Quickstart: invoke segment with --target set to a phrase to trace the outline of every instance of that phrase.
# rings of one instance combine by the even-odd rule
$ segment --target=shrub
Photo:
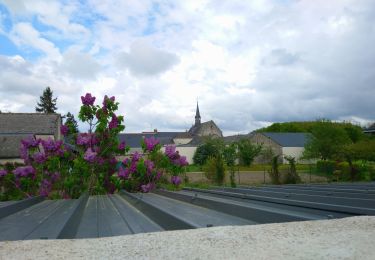
[[[270,171],[269,170],[269,175],[273,184],[281,184],[280,178],[279,165],[279,155],[272,157],[272,167]]]
[[[321,173],[325,173],[326,175],[331,176],[333,173],[335,169],[336,163],[335,161],[325,160],[320,160],[316,162],[317,172]]]
[[[109,98],[105,96],[101,106],[94,104],[96,99],[88,93],[81,97],[82,103],[78,118],[89,125],[89,133],[73,133],[74,146],[65,144],[60,140],[55,141],[51,139],[46,140],[36,139],[32,136],[21,141],[21,155],[26,165],[15,168],[10,165],[0,168],[0,183],[1,199],[10,199],[28,197],[36,195],[53,198],[77,198],[84,192],[91,194],[100,194],[113,193],[119,189],[124,188],[130,191],[136,191],[147,192],[153,189],[164,173],[172,176],[171,180],[176,187],[180,182],[179,175],[187,164],[186,157],[180,156],[174,147],[169,147],[163,155],[160,150],[161,146],[158,140],[151,138],[145,138],[142,143],[143,154],[136,153],[128,154],[129,148],[125,143],[118,140],[118,133],[124,130],[123,117],[115,115],[119,104],[114,97]],[[69,136],[70,127],[63,125],[60,131],[65,136]],[[126,155],[129,157],[121,162],[117,162],[116,155]]]
[[[217,156],[219,157],[212,157],[208,158],[208,159],[204,167],[203,167],[206,178],[215,183],[219,185],[222,185],[224,181],[225,177],[225,165],[223,160],[221,156]]]
[[[295,184],[301,182],[301,180],[298,174],[297,175],[296,166],[296,161],[294,157],[288,156],[283,157],[289,162],[289,165],[290,167],[285,177],[284,182],[284,183],[289,184]]]

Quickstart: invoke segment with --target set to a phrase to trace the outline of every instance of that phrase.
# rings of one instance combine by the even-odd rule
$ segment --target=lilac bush
[[[180,185],[181,179],[178,175],[183,171],[183,167],[187,165],[186,157],[180,156],[175,146],[166,146],[165,154],[161,152],[161,146],[158,140],[153,137],[144,139],[141,144],[143,149],[142,154],[136,152],[128,155],[129,148],[125,142],[119,142],[118,134],[126,128],[123,124],[124,118],[116,114],[119,103],[115,101],[115,97],[105,96],[101,105],[95,105],[96,97],[89,93],[81,97],[82,104],[78,118],[83,122],[88,124],[88,133],[72,133],[68,125],[62,125],[60,131],[63,136],[71,138],[73,145],[67,145],[61,140],[48,139],[44,140],[38,139],[31,136],[21,141],[20,153],[25,165],[18,167],[11,172],[0,168],[0,188],[4,197],[0,196],[0,200],[8,198],[19,198],[39,195],[52,198],[77,198],[84,192],[91,194],[101,194],[112,193],[120,189],[125,189],[132,192],[148,192],[155,188],[164,175],[170,175],[172,184],[176,186]],[[116,156],[126,156],[125,160],[117,162]]]

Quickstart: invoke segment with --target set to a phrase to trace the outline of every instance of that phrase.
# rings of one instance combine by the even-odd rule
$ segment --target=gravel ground
[[[36,240],[0,242],[0,259],[216,259],[350,259],[375,259],[375,217],[363,216],[342,219],[298,222],[248,226],[236,226],[216,227],[190,230],[161,232],[114,237],[95,239],[60,240]]]

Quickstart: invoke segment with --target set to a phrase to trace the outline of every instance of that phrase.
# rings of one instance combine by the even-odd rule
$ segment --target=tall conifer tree
[[[40,97],[40,102],[38,102],[36,108],[36,112],[45,113],[55,113],[57,109],[56,105],[57,99],[58,98],[53,98],[53,93],[49,86],[43,91],[43,95],[41,96]]]

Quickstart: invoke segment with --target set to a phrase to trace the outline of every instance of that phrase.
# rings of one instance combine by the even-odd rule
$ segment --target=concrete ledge
[[[375,259],[375,217],[363,216],[340,219],[317,221],[293,222],[288,223],[244,226],[237,226],[217,227],[189,230],[161,232],[94,239],[58,240],[37,240],[0,242],[0,259],[131,259],[362,259]]]

